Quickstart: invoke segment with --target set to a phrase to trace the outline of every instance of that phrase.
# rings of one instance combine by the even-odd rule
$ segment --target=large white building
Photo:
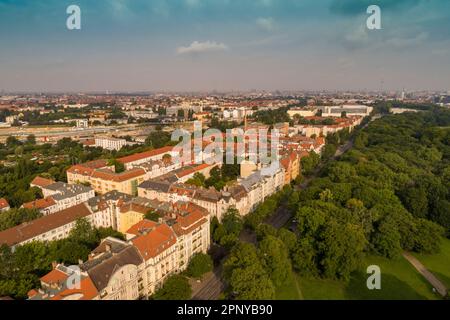
[[[364,117],[369,116],[372,111],[373,111],[373,107],[362,105],[344,105],[340,106],[327,106],[319,107],[322,111],[322,117],[341,117],[344,112],[347,116],[359,116]]]
[[[109,137],[95,137],[95,147],[100,147],[104,149],[110,150],[114,150],[118,151],[123,147],[129,143],[124,139],[115,138]]]

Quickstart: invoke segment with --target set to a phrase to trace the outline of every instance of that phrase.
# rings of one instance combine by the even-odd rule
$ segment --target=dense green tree
[[[320,162],[320,156],[316,153],[313,150],[308,156],[304,157],[301,158],[301,166],[302,172],[303,174],[308,175],[312,174],[314,170],[318,165]]]
[[[362,228],[358,225],[348,224],[342,225],[332,219],[325,224],[323,229],[319,233],[318,255],[320,258],[319,265],[319,269],[324,276],[328,278],[348,279],[351,273],[357,269],[361,262],[364,250],[367,244]]]
[[[240,300],[273,299],[275,292],[274,285],[265,271],[259,259],[256,248],[252,245],[247,243],[240,243],[234,247],[224,264],[224,276],[229,285],[229,290],[231,297]]]
[[[375,252],[380,255],[389,258],[394,258],[399,257],[402,251],[401,242],[401,237],[397,226],[395,222],[390,216],[386,216],[382,221],[380,221],[373,236],[371,240],[371,244]]]
[[[430,254],[437,253],[440,251],[440,239],[444,233],[444,229],[440,226],[432,222],[425,219],[418,219],[416,225],[417,229],[416,233],[412,235],[415,239],[414,250],[418,252]]]
[[[289,254],[287,249],[283,242],[279,239],[271,235],[267,235],[258,245],[260,259],[263,266],[275,286],[280,286],[284,284],[290,278],[291,270],[291,263],[289,258]]]
[[[162,288],[157,291],[152,297],[153,299],[158,300],[189,300],[191,297],[192,291],[191,287],[187,278],[181,275],[175,275],[168,277]]]
[[[0,231],[8,229],[18,225],[22,223],[28,222],[43,216],[38,210],[34,209],[29,209],[21,208],[19,209],[13,208],[9,210],[0,214]]]
[[[213,262],[211,258],[208,254],[200,253],[196,253],[191,259],[188,266],[187,272],[190,277],[198,278],[205,274],[205,273],[209,272],[213,270]]]

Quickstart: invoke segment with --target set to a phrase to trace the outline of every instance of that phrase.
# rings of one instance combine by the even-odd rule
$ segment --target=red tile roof
[[[76,220],[76,219],[89,216],[91,213],[85,204],[80,204],[50,215],[27,222],[20,225],[0,232],[0,245],[4,243],[10,246],[12,246],[33,238],[54,229],[67,224]]]
[[[40,280],[44,283],[50,285],[56,283],[61,283],[61,282],[66,280],[68,276],[67,274],[57,269],[54,269],[42,277],[41,278]]]
[[[147,260],[155,257],[171,247],[176,244],[176,237],[173,231],[168,225],[164,224],[154,226],[150,231],[131,240],[133,244],[139,251],[144,259]],[[142,226],[146,223],[141,222],[137,223]],[[136,230],[136,226],[129,228]],[[139,229],[139,225],[137,228]]]
[[[86,277],[85,278],[81,280],[79,289],[67,289],[58,293],[58,294],[51,298],[51,300],[63,300],[72,295],[80,294],[83,296],[78,300],[91,300],[95,298],[98,294],[98,291],[91,279],[92,278]]]
[[[205,163],[203,164],[197,165],[197,166],[181,170],[176,174],[178,178],[181,178],[188,175],[205,169],[213,165],[210,165]]]
[[[82,295],[79,300],[92,300],[98,295],[98,291],[92,281],[89,277],[84,277],[80,282],[80,288],[76,288],[70,289],[67,288],[61,291],[50,297],[50,300],[63,300],[72,295],[80,294]],[[56,284],[60,285],[67,280],[68,276],[69,275],[57,269],[54,269],[40,279],[44,284],[49,285]],[[40,293],[33,289],[28,292],[28,296],[31,298]]]
[[[46,197],[48,198],[40,199],[39,199],[26,203],[23,204],[23,207],[27,209],[42,209],[47,208],[56,204],[56,203],[52,197]]]
[[[173,150],[173,146],[168,146],[161,148],[132,155],[116,159],[120,162],[124,164],[140,160],[147,158],[149,158],[160,155],[166,153],[167,153]]]
[[[80,165],[74,165],[67,170],[67,172],[77,174],[85,175],[90,176],[94,171],[94,169]]]
[[[92,174],[92,177],[95,178],[117,182],[122,182],[135,178],[145,175],[145,170],[140,168],[136,168],[134,169],[128,170],[121,173],[116,173],[110,170],[106,169],[95,170]]]
[[[8,208],[9,206],[9,205],[8,201],[4,198],[0,198],[0,209]]]
[[[77,174],[87,175],[91,175],[94,171],[95,169],[99,169],[108,167],[107,161],[103,159],[98,159],[100,160],[96,160],[88,162],[82,164],[78,164],[71,167],[67,170],[67,172]]]
[[[41,187],[45,187],[54,183],[56,182],[54,180],[48,179],[38,176],[36,176],[31,183],[31,185],[35,185]]]
[[[177,215],[176,222],[172,227],[176,234],[180,236],[181,235],[188,234],[198,228],[202,225],[208,222],[207,213],[203,212],[197,207],[190,206],[187,213]]]
[[[136,235],[138,236],[142,234],[144,230],[150,230],[156,226],[157,224],[156,222],[149,220],[145,219],[141,221],[134,225],[126,231],[126,233]]]

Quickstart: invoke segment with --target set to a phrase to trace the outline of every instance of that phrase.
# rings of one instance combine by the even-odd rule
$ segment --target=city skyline
[[[450,87],[450,40],[449,27],[450,3],[443,1],[345,1],[327,0],[320,3],[313,1],[202,1],[198,0],[160,1],[99,1],[94,4],[87,1],[48,1],[44,3],[0,0],[0,39],[3,43],[0,56],[0,89],[9,92],[99,92],[176,91],[183,92],[274,90],[367,90],[372,91],[389,90],[406,91],[425,90],[447,91]],[[378,4],[382,12],[382,30],[370,30],[366,29],[367,7],[371,4]],[[66,25],[66,7],[76,3],[81,9],[81,30],[67,30]]]

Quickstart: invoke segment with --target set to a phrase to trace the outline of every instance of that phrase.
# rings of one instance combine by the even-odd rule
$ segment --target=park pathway
[[[420,261],[410,254],[404,251],[403,256],[403,257],[411,263],[414,267],[437,291],[441,296],[445,297],[447,294],[447,289],[444,284],[431,273]]]

